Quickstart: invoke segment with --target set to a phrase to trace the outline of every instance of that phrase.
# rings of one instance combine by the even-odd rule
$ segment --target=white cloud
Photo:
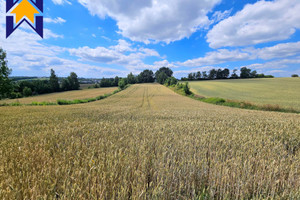
[[[215,23],[219,22],[220,21],[229,17],[232,11],[232,9],[228,10],[223,11],[225,12],[218,11],[214,12],[213,16],[212,17],[212,22]]]
[[[257,53],[258,57],[265,60],[269,60],[275,58],[284,58],[292,56],[299,55],[300,57],[300,42],[296,42],[294,43],[284,43],[276,45],[271,47],[267,47],[260,49],[257,50]]]
[[[51,18],[44,18],[44,22],[49,23],[62,24],[66,22],[66,20],[60,17],[58,17],[53,19]]]
[[[253,59],[253,57],[250,53],[246,52],[243,52],[239,50],[233,50],[231,51],[227,49],[219,49],[219,50],[211,52],[209,52],[203,57],[197,58],[195,59],[191,59],[181,63],[178,63],[178,65],[189,67],[197,67],[205,65],[211,65],[218,64],[226,62],[237,61],[241,61],[246,60]]]
[[[283,59],[272,61],[271,61],[264,63],[260,63],[252,64],[245,67],[249,67],[253,69],[263,69],[276,70],[280,69],[289,68],[291,64],[300,64],[300,56],[296,57],[288,59]]]
[[[259,74],[260,73],[270,74],[281,77],[290,77],[292,73],[293,74],[296,73],[294,74],[300,73],[300,68],[294,66],[300,64],[300,56],[298,56],[291,58],[287,59],[283,59],[275,60],[263,63],[256,63],[249,65],[242,66],[242,67],[246,67],[251,69],[253,70],[257,70]]]
[[[230,50],[226,49],[221,49],[214,51],[206,53],[205,57],[200,57],[195,59],[191,59],[184,62],[178,62],[177,64],[181,66],[190,67],[198,67],[206,65],[212,65],[224,63],[229,62],[241,61],[245,61],[259,59],[267,60],[285,58],[296,56],[300,56],[300,42],[296,42],[294,43],[284,43],[278,44],[274,46],[261,48],[256,49],[252,47],[243,49]]]
[[[72,3],[67,0],[52,0],[53,3],[57,5],[60,5],[67,4],[71,5]]]
[[[97,15],[102,18],[108,16],[116,20],[120,30],[119,33],[133,41],[140,41],[146,43],[162,41],[168,43],[185,38],[190,36],[199,29],[207,27],[210,23],[209,18],[205,15],[212,10],[214,6],[218,4],[221,0],[173,0],[172,1],[166,0],[133,0],[129,1],[119,0],[77,0],[83,5],[94,15]]]
[[[215,25],[207,34],[207,41],[212,48],[218,48],[226,46],[243,46],[288,39],[296,30],[300,28],[300,0],[276,0],[274,1],[259,1],[254,4],[248,4],[239,12]]]
[[[92,48],[88,47],[84,47],[69,49],[70,55],[76,56],[80,58],[80,60],[86,61],[90,61],[95,62],[107,64],[114,64],[126,66],[131,66],[135,67],[143,65],[142,59],[149,57],[161,57],[155,50],[146,48],[132,48],[132,44],[129,43],[124,40],[119,40],[117,45],[108,47],[109,48],[102,47]]]

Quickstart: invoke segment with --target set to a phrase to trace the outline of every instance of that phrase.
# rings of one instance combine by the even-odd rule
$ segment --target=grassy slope
[[[300,115],[292,114],[242,110],[203,103],[177,94],[163,86],[155,84],[133,85],[133,86],[104,100],[88,104],[65,106],[25,107],[0,107],[0,199],[37,199],[41,197],[52,199],[56,198],[67,199],[195,199],[200,196],[207,199],[265,199],[269,198],[295,199],[299,198],[300,176]]]
[[[111,93],[119,88],[115,87],[112,87],[110,88],[103,88],[93,89],[83,90],[71,91],[55,93],[41,95],[30,97],[18,99],[1,100],[0,103],[10,103],[19,101],[22,104],[29,104],[33,102],[45,102],[43,101],[50,102],[55,102],[59,99],[69,100],[82,99],[93,98],[102,95]]]
[[[240,100],[247,101],[259,104],[277,104],[283,107],[288,108],[292,108],[300,110],[300,78],[277,78],[273,79],[259,79],[237,80],[226,80],[210,81],[190,82],[190,86],[192,91],[196,94],[201,95],[207,97],[218,97],[235,100]]]

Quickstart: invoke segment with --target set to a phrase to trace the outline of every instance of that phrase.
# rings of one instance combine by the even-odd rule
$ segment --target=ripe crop
[[[208,104],[178,95],[166,87],[156,84],[132,85],[125,90],[106,99],[92,103],[66,106],[44,106],[0,107],[0,199],[178,199],[296,199],[300,197],[300,115],[294,114],[245,110]]]

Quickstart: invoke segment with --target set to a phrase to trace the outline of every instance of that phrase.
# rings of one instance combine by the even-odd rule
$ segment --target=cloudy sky
[[[0,0],[0,45],[8,54],[9,67],[13,69],[12,75],[19,76],[48,76],[52,67],[59,76],[66,76],[72,71],[76,72],[80,77],[90,77],[99,78],[103,77],[124,76],[131,72],[137,74],[144,69],[150,69],[155,70],[163,66],[171,67],[178,78],[185,76],[190,72],[209,70],[213,68],[228,68],[232,70],[245,66],[256,70],[261,73],[272,74],[278,77],[289,76],[293,73],[300,73],[300,0],[279,0],[267,1],[245,0],[126,0],[44,0],[44,28],[45,36],[43,40],[28,27],[25,23],[6,40],[5,35],[5,0]]]

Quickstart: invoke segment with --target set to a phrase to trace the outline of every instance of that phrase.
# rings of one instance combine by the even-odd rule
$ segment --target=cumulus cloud
[[[210,23],[210,21],[207,16],[207,13],[211,11],[215,5],[217,5],[221,0],[173,0],[172,1],[166,0],[133,0],[129,1],[119,0],[77,0],[83,5],[94,15],[97,15],[102,18],[108,16],[116,20],[119,28],[119,33],[133,41],[138,41],[146,43],[163,41],[167,43],[189,37],[190,36],[199,29],[207,27]]]
[[[237,49],[233,50],[225,49],[219,49],[215,51],[209,52],[203,57],[200,57],[195,59],[191,59],[184,62],[178,62],[177,64],[181,66],[190,67],[197,67],[207,65],[212,65],[224,63],[229,62],[241,61],[245,61],[259,59],[267,60],[285,58],[297,56],[300,56],[300,42],[293,43],[283,43],[275,45],[270,47],[258,48],[256,49],[252,47],[243,49]]]
[[[284,0],[266,1],[262,0],[254,4],[247,4],[241,11],[230,17],[220,22],[209,31],[207,35],[207,41],[212,48],[218,48],[228,46],[242,46],[251,45],[273,41],[276,41],[288,39],[296,30],[300,28],[300,16],[299,12],[300,8],[300,0]]]
[[[297,42],[293,43],[282,43],[271,47],[267,47],[263,48],[257,50],[257,56],[262,59],[267,60],[269,60],[275,58],[284,58],[292,56],[299,55],[300,57],[300,42]]]
[[[208,52],[204,57],[200,57],[195,59],[191,59],[181,63],[178,63],[178,65],[189,67],[197,67],[205,65],[211,65],[218,64],[226,62],[237,61],[241,61],[246,60],[253,59],[253,56],[248,52],[243,52],[239,50],[231,50],[233,51],[226,49],[219,49],[219,50],[211,52]]]
[[[66,22],[66,20],[60,17],[58,17],[53,19],[51,18],[44,18],[44,22],[49,23],[62,24]]]
[[[143,65],[142,59],[149,57],[160,57],[159,53],[152,49],[144,48],[132,48],[132,44],[124,40],[119,40],[117,45],[108,47],[109,48],[101,47],[91,48],[86,46],[86,47],[75,48],[69,49],[70,54],[79,58],[84,61],[89,61],[107,64],[114,64],[126,66],[139,66]]]
[[[300,69],[296,67],[291,68],[291,66],[300,64],[300,56],[295,56],[297,57],[286,59],[281,59],[267,62],[263,63],[256,63],[249,65],[243,66],[251,69],[256,70],[260,73],[271,74],[279,76],[283,76],[288,77],[292,74],[295,73],[300,73]]]
[[[73,4],[69,1],[67,0],[52,0],[53,3],[57,5],[69,4],[69,5]]]
[[[213,16],[212,17],[212,23],[216,23],[220,21],[229,17],[232,11],[232,9],[228,10],[226,10],[222,12],[220,11],[218,11],[214,12]]]

